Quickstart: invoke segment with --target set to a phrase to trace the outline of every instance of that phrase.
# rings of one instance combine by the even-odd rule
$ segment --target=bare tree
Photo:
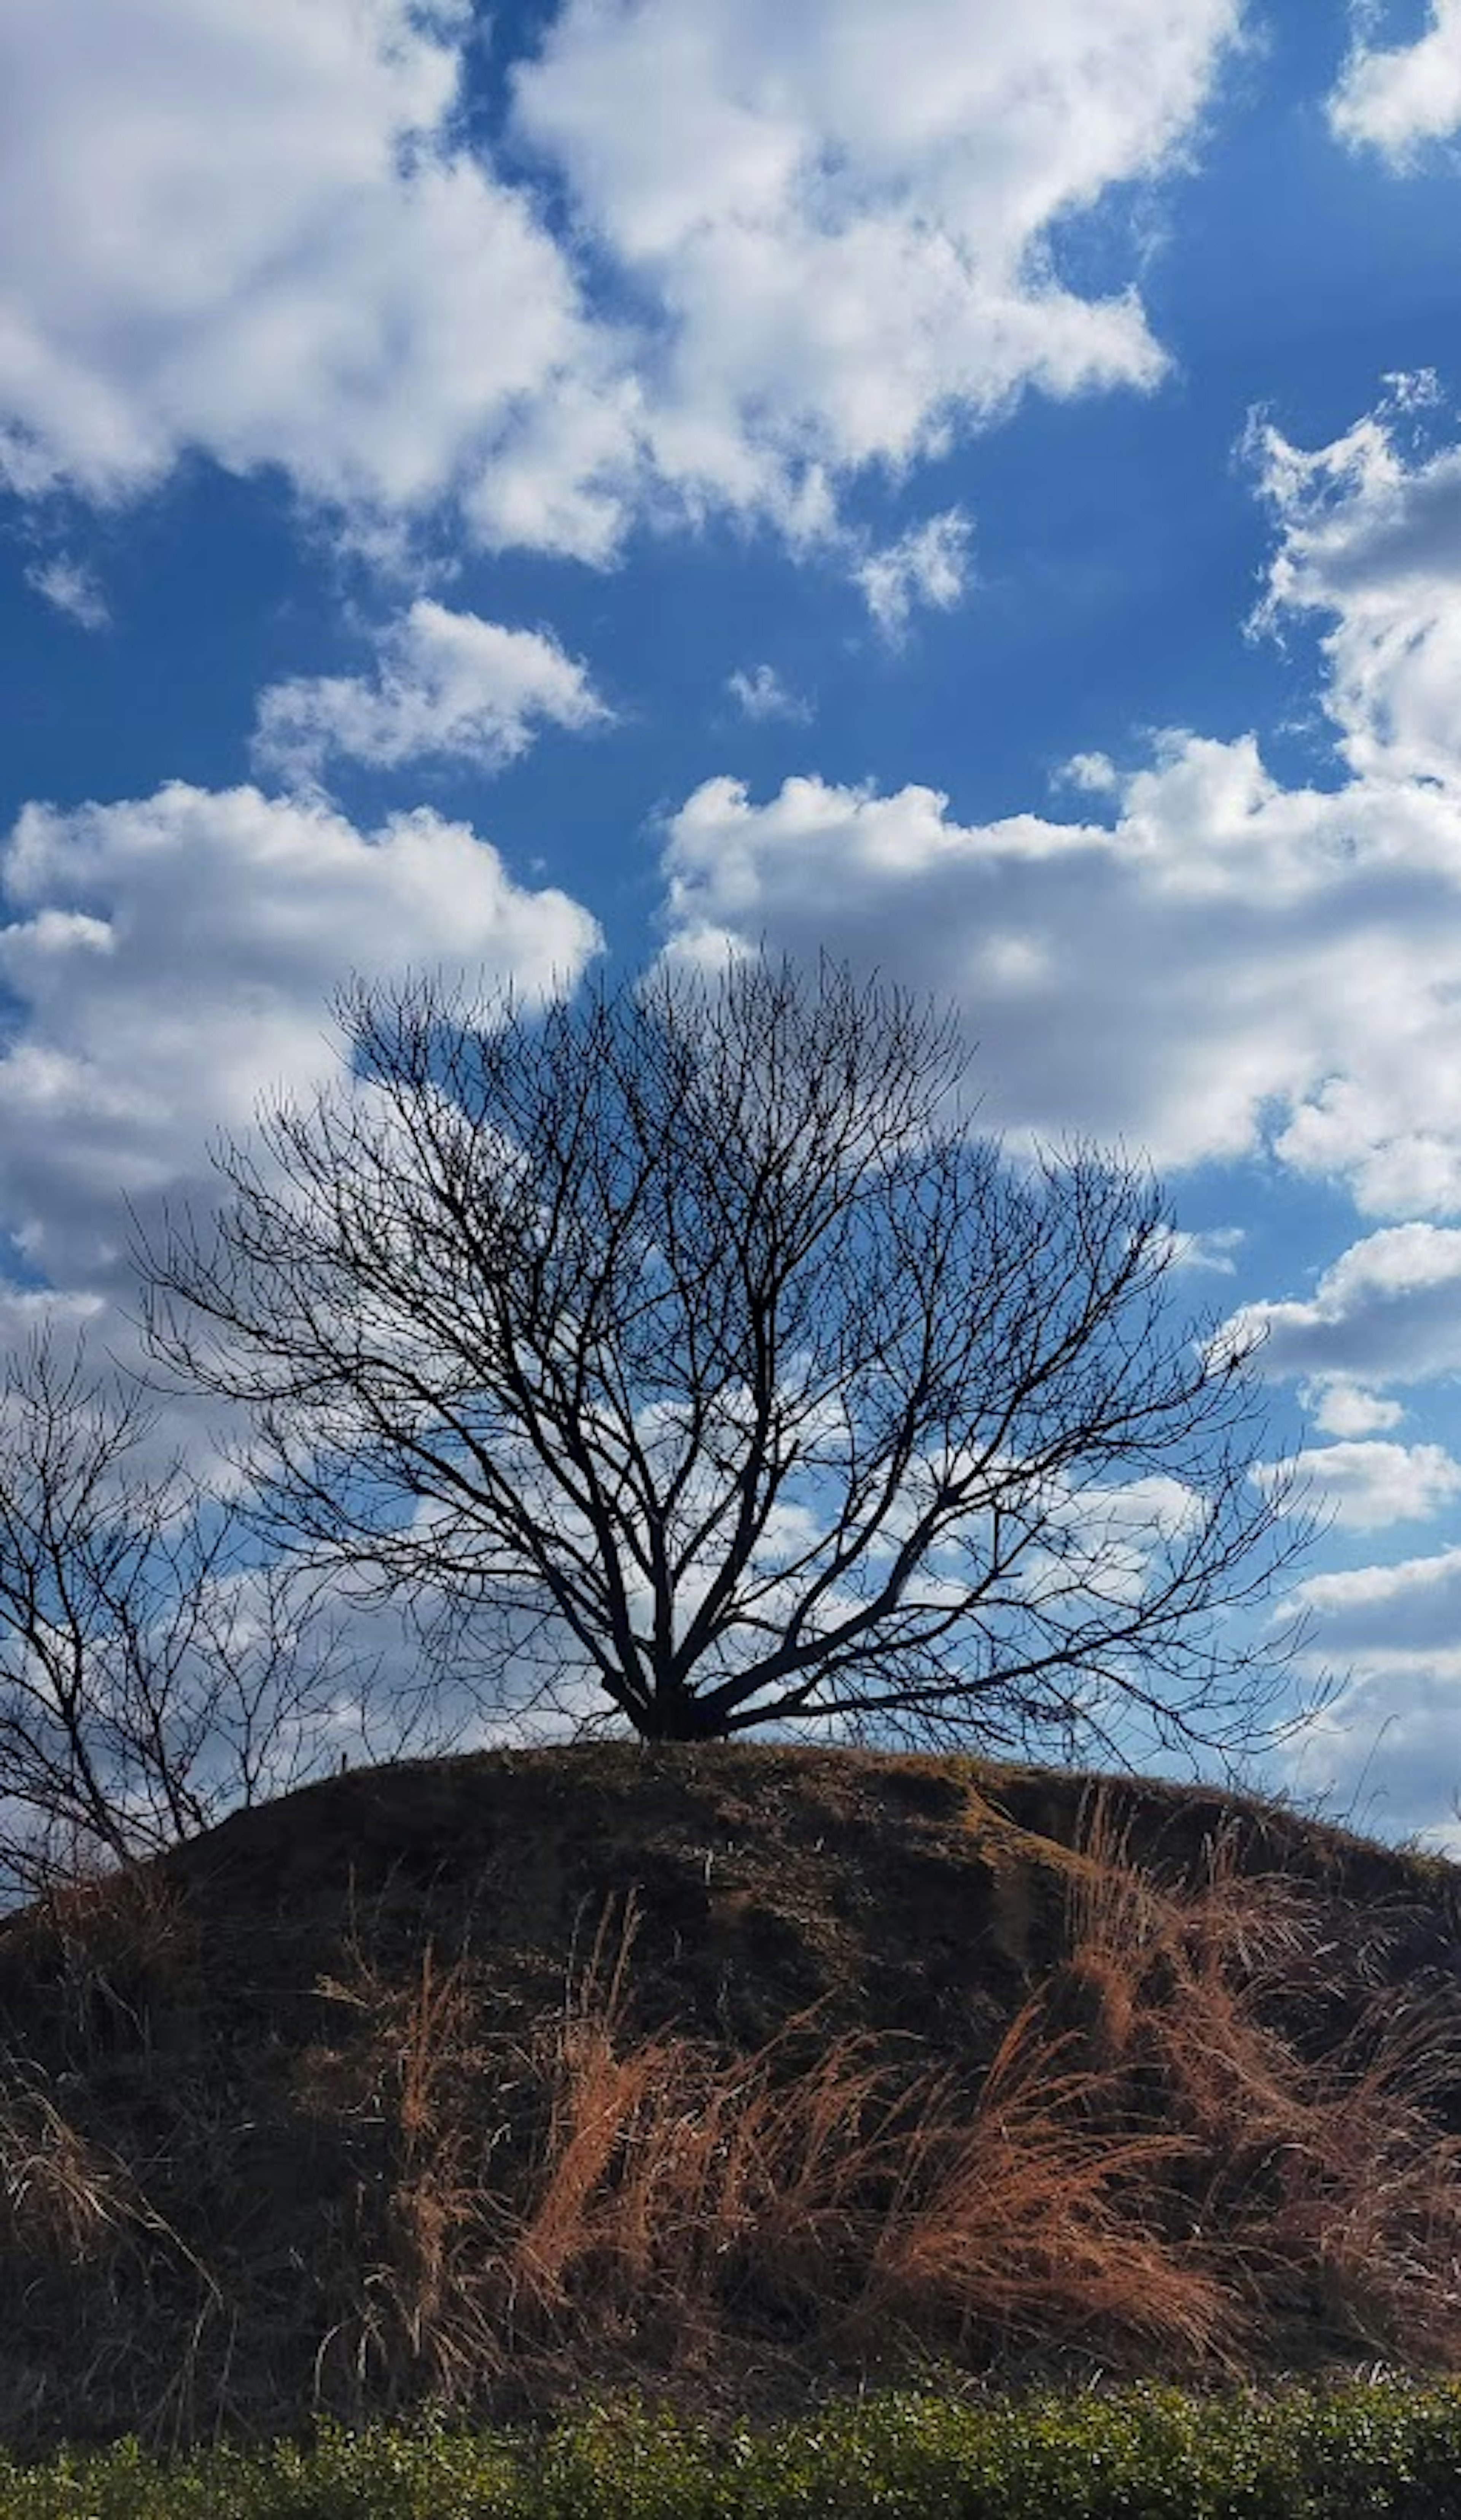
[[[157,1419],[134,1384],[92,1374],[82,1347],[43,1338],[9,1359],[0,1374],[0,1887],[32,1890],[57,1867],[144,1856],[208,1825],[230,1808],[282,1792],[333,1761],[341,1739],[341,1701],[362,1705],[370,1681],[287,1569],[264,1563],[230,1507],[206,1494],[160,1445]]]
[[[974,1127],[954,1022],[884,985],[749,961],[712,979],[671,970],[534,1015],[505,998],[471,1004],[431,983],[348,993],[341,1009],[350,1073],[316,1099],[264,1111],[259,1138],[218,1149],[223,1200],[213,1219],[173,1218],[151,1258],[154,1349],[205,1390],[252,1407],[277,1523],[317,1562],[348,1562],[382,1591],[445,1598],[471,1626],[493,1618],[495,1691],[598,1706],[652,1739],[693,1739],[828,1721],[884,1736],[1013,1744],[1052,1732],[1111,1739],[1137,1709],[1164,1737],[1249,1738],[1277,1683],[1267,1631],[1243,1619],[1303,1540],[1289,1482],[1254,1478],[1263,1424],[1250,1357],[1207,1343],[1168,1309],[1177,1241],[1147,1172],[1082,1148],[1016,1163]]]

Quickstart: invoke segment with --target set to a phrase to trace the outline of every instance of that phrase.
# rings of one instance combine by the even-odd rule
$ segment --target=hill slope
[[[762,2404],[936,2357],[946,2364],[1207,2371],[1360,2357],[1461,2365],[1461,1870],[1204,1790],[937,1759],[746,1746],[653,1751],[604,1744],[354,1772],[247,1814],[130,1876],[67,1891],[0,1926],[0,2432],[25,2442],[87,2431],[271,2428],[432,2397],[514,2412],[602,2378]]]

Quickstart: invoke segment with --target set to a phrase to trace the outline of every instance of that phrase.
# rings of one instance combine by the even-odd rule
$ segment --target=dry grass
[[[1329,2057],[1305,2059],[1276,2023],[1327,1959],[1311,1903],[1289,1882],[1242,1877],[1232,1845],[1217,1844],[1196,1888],[1165,1889],[1130,1862],[1101,1807],[1092,1812],[1072,1898],[1070,1957],[1022,2009],[974,2089],[908,2049],[900,2062],[846,2035],[805,2059],[806,2020],[754,2053],[730,2058],[682,2036],[632,2037],[624,2017],[635,1919],[628,1913],[611,1955],[607,1919],[580,1986],[525,2046],[493,2045],[465,1960],[443,1972],[428,1955],[407,2003],[381,1987],[356,1995],[395,2092],[399,2172],[389,2204],[390,2253],[366,2276],[356,2365],[378,2390],[470,2398],[507,2370],[703,2372],[751,2341],[762,2357],[778,2344],[815,2362],[1083,2349],[1106,2365],[1233,2369],[1260,2352],[1274,2321],[1292,2314],[1380,2352],[1451,2363],[1461,2355],[1461,2162],[1427,2106],[1439,2077],[1435,2021],[1420,2004],[1363,2018]]]
[[[1218,2271],[1197,2250],[1164,2232],[1160,2204],[1172,2170],[1191,2150],[1185,2139],[1155,2127],[1121,2128],[1111,2075],[1070,2063],[1070,2039],[1054,2030],[1038,1998],[1012,2024],[970,2112],[929,2109],[915,2134],[900,2188],[880,2238],[873,2268],[872,2309],[890,2311],[918,2338],[933,2307],[954,2314],[961,2349],[990,2340],[1035,2349],[1058,2341],[1083,2343],[1104,2362],[1134,2369],[1153,2356],[1168,2364],[1229,2363],[1245,2322]]]
[[[1285,1877],[1245,1875],[1234,1831],[1216,1837],[1197,1884],[1164,1888],[1134,1866],[1104,1803],[1094,1806],[1085,1830],[1085,1864],[1072,1901],[1071,1956],[1046,1992],[1053,2015],[1086,2009],[1086,2046],[1111,2067],[1119,2124],[1157,2120],[1187,2147],[1182,2188],[1233,2291],[1270,2318],[1288,2307],[1379,2351],[1454,2365],[1461,2354],[1461,2143],[1438,2121],[1437,2104],[1455,2083],[1458,2024],[1453,1993],[1422,1985],[1364,1997],[1312,1893]],[[1300,2043],[1293,2025],[1327,2015],[1343,2026],[1318,2051]]]
[[[126,2169],[109,2160],[68,2122],[22,2057],[0,2058],[0,2085],[6,2099],[0,2118],[0,2231],[16,2253],[45,2258],[56,2265],[89,2267],[112,2255],[119,2236],[148,2220]]]
[[[387,2249],[365,2272],[355,2311],[331,2332],[321,2371],[346,2366],[373,2404],[429,2394],[460,2403],[502,2375],[633,2368],[662,2380],[779,2346],[802,2360],[902,2358],[1079,2337],[1133,2368],[1154,2347],[1192,2360],[1226,2351],[1237,2325],[1231,2301],[1210,2270],[1148,2224],[1144,2200],[1184,2144],[1155,2130],[1113,2138],[1098,2123],[1112,2100],[1104,2075],[1066,2064],[1036,2002],[1014,2023],[979,2091],[967,2091],[913,2052],[892,2063],[850,2035],[790,2068],[788,2050],[805,2047],[804,2020],[753,2055],[728,2058],[690,2038],[630,2036],[622,2012],[635,1923],[629,1912],[613,1946],[603,1927],[581,1984],[525,2046],[492,2042],[465,1960],[443,1969],[429,1952],[409,1992],[381,1985],[368,1968],[330,1991],[365,2025],[371,2105],[391,2094],[397,2172],[380,2228]]]

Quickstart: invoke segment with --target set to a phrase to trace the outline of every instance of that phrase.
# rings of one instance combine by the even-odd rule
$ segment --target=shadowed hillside
[[[758,1747],[660,1750],[604,1744],[354,1772],[250,1813],[136,1873],[65,1890],[0,1927],[0,2425],[19,2442],[137,2427],[165,2438],[437,2401],[519,2414],[603,2380],[762,2406],[922,2365],[1216,2372],[1372,2359],[1461,2368],[1461,1870],[1209,1791],[938,1759]]]

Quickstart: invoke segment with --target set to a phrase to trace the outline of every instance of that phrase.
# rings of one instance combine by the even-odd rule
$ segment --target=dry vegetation
[[[1455,1975],[1456,1875],[1256,1808],[1170,1788],[1106,1788],[969,1763],[763,1750],[645,1753],[601,1748],[352,1776],[239,1821],[158,1866],[55,1892],[0,1933],[0,2429],[21,2442],[139,2427],[157,2438],[289,2428],[320,2406],[350,2416],[435,2401],[512,2414],[624,2380],[741,2408],[934,2362],[972,2369],[1079,2367],[1210,2375],[1364,2358],[1461,2368],[1461,1999]]]

